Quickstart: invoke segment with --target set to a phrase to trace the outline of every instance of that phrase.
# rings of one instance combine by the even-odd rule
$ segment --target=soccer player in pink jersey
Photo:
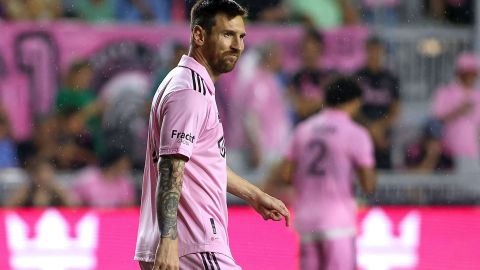
[[[189,56],[184,55],[177,66],[164,79],[157,90],[152,102],[149,125],[146,162],[144,173],[141,210],[135,257],[140,263],[141,269],[167,270],[178,269],[242,269],[235,263],[230,251],[227,232],[228,215],[226,197],[226,193],[229,192],[245,200],[265,219],[282,220],[284,217],[288,226],[289,212],[281,201],[270,196],[237,175],[227,168],[225,143],[222,124],[219,118],[215,97],[215,88],[213,82],[222,74],[232,70],[244,48],[243,40],[246,35],[244,21],[247,11],[233,0],[200,0],[193,6],[191,14],[191,34]]]
[[[357,113],[361,107],[361,90],[354,80],[339,77],[326,86],[326,108],[300,124],[295,130],[289,150],[281,168],[281,179],[288,183],[292,183],[295,192],[294,199],[295,226],[301,237],[301,270],[347,270],[355,269],[355,249],[354,242],[356,222],[356,202],[352,193],[355,171],[364,190],[368,193],[373,192],[376,180],[374,166],[375,168],[374,152],[371,139],[366,129],[355,123],[352,119]]]

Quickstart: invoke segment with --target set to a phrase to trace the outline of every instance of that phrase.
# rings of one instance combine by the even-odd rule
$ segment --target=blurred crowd
[[[141,175],[143,169],[149,102],[159,83],[187,50],[185,44],[169,44],[169,59],[149,77],[151,84],[142,86],[143,81],[135,79],[138,74],[120,75],[129,81],[113,79],[99,96],[91,89],[92,73],[91,64],[83,59],[73,63],[64,77],[51,113],[36,120],[33,136],[27,141],[14,141],[9,132],[9,123],[4,111],[0,107],[0,168],[16,167],[25,168],[29,180],[6,200],[5,204],[20,206],[43,205],[65,205],[115,207],[134,205],[138,200],[139,180],[131,175]],[[342,72],[325,68],[321,62],[325,46],[322,32],[306,26],[302,38],[299,42],[301,66],[289,74],[282,69],[282,49],[277,43],[267,42],[247,51],[239,63],[233,77],[226,76],[217,82],[217,87],[224,90],[217,97],[226,134],[229,167],[260,186],[285,152],[293,126],[322,110],[324,103],[324,86]],[[457,59],[453,81],[437,90],[432,100],[431,113],[420,137],[404,145],[404,162],[400,166],[392,164],[392,132],[403,132],[395,127],[401,108],[401,82],[385,65],[386,45],[378,36],[371,36],[365,43],[365,64],[351,74],[361,85],[363,92],[363,107],[356,120],[368,129],[374,141],[377,168],[383,170],[406,170],[429,173],[441,170],[473,171],[480,167],[478,134],[480,126],[480,91],[475,90],[479,67],[476,56],[470,53],[463,53]],[[68,172],[74,176],[67,189],[62,189],[55,179],[56,172]],[[136,88],[148,89],[148,94],[137,96],[121,90],[134,83]]]
[[[304,29],[297,56],[302,64],[295,70],[287,72],[282,66],[282,47],[273,42],[267,42],[248,50],[238,64],[234,76],[225,76],[217,82],[217,88],[229,90],[221,92],[216,96],[225,129],[229,166],[246,178],[259,185],[265,181],[284,153],[292,130],[301,121],[322,110],[324,105],[324,86],[337,75],[350,75],[360,83],[363,91],[363,107],[356,120],[367,128],[374,140],[377,168],[383,170],[404,170],[426,173],[457,170],[465,172],[480,171],[480,148],[478,136],[480,127],[480,93],[476,88],[479,65],[475,55],[467,52],[460,54],[456,62],[454,78],[450,84],[440,87],[432,98],[430,114],[419,137],[403,146],[403,162],[399,165],[392,163],[393,132],[403,132],[395,126],[402,108],[401,99],[402,84],[395,73],[386,68],[385,59],[388,44],[374,34],[365,41],[365,63],[357,70],[348,74],[327,68],[321,63],[326,49],[322,29],[341,25],[376,21],[383,12],[395,14],[402,1],[388,0],[378,1],[323,0],[319,5],[307,0],[244,1],[254,21],[285,23],[294,21],[303,23]],[[15,141],[10,134],[10,123],[0,101],[0,168],[20,167],[27,172],[24,184],[5,198],[3,204],[10,206],[62,206],[125,207],[137,204],[139,200],[139,177],[143,171],[147,123],[151,99],[159,83],[188,50],[184,43],[169,44],[167,62],[150,74],[130,74],[128,78],[111,80],[100,95],[92,89],[92,63],[88,60],[80,59],[74,62],[63,77],[51,113],[35,120],[33,136],[27,141]],[[105,22],[153,22],[166,23],[186,21],[191,2],[167,0],[25,0],[21,1],[7,0],[0,5],[0,16],[8,21],[53,20],[60,18],[76,18],[96,23]],[[460,24],[471,24],[474,17],[463,16],[466,10],[471,10],[473,0],[439,1],[424,1],[425,13],[432,18]],[[67,185],[58,181],[56,175],[67,171],[72,177]],[[125,89],[129,88],[142,89],[142,95]],[[147,85],[143,76],[149,77]]]
[[[429,0],[411,1],[389,0],[269,0],[262,1],[252,0],[239,0],[238,2],[248,7],[251,21],[267,23],[306,23],[319,28],[330,28],[335,26],[356,24],[362,22],[385,25],[391,25],[403,21],[417,20],[411,16],[417,16],[428,19],[456,24],[474,24],[473,0]],[[188,21],[189,11],[194,4],[194,0],[177,1],[171,0],[3,0],[0,5],[0,18],[6,21],[50,21],[62,19],[78,19],[93,23],[110,23],[114,22],[129,23],[180,23]]]

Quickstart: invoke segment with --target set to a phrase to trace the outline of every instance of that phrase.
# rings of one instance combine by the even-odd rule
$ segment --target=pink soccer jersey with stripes
[[[295,165],[293,183],[296,191],[294,207],[295,211],[295,225],[300,234],[309,234],[316,233],[325,238],[333,238],[342,234],[353,234],[355,226],[356,205],[352,190],[354,175],[356,167],[374,167],[374,159],[372,141],[365,129],[352,121],[348,115],[342,111],[331,109],[326,109],[302,123],[296,129],[286,158],[292,160]]]
[[[208,252],[215,252],[231,257],[228,241],[227,230],[228,217],[226,199],[227,174],[225,145],[223,134],[223,128],[218,115],[218,111],[215,100],[215,89],[212,80],[204,67],[191,57],[183,56],[178,66],[171,71],[160,85],[153,99],[150,115],[146,162],[143,180],[143,190],[135,259],[141,261],[152,262],[154,258],[160,235],[157,219],[156,204],[156,192],[158,173],[156,166],[162,155],[179,154],[189,158],[185,166],[183,184],[179,205],[177,226],[179,243],[179,257],[193,253]]]

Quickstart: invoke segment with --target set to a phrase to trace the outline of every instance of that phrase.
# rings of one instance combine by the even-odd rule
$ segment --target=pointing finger
[[[287,227],[291,226],[290,225],[290,215],[288,211],[287,214],[288,215],[284,215],[286,224]]]

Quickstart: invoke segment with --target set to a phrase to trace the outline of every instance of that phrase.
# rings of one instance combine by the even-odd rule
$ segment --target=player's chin
[[[229,72],[233,70],[237,62],[237,61],[232,59],[228,59],[223,62],[222,66],[221,70],[222,68],[223,73],[225,73]]]

